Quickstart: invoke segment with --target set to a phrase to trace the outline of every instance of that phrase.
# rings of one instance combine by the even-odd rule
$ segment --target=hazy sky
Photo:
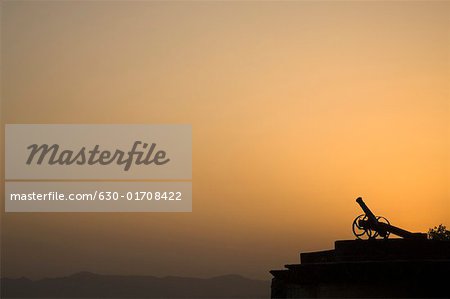
[[[335,239],[352,239],[351,222],[361,212],[354,199],[361,195],[375,213],[385,216],[395,225],[416,231],[424,231],[440,223],[450,225],[450,2],[213,2],[35,2],[1,1],[1,27],[2,123],[191,123],[193,130],[193,213],[2,213],[2,275],[37,277],[65,275],[84,270],[102,273],[199,276],[203,277],[232,273],[258,278],[269,278],[268,270],[298,261],[298,252],[331,248]]]

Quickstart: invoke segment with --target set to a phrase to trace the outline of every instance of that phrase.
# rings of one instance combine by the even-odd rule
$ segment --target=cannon
[[[392,225],[389,222],[385,217],[379,216],[375,216],[372,212],[364,202],[361,197],[357,197],[356,201],[360,206],[364,213],[355,218],[353,222],[352,229],[355,236],[359,239],[374,239],[380,237],[386,239],[388,238],[390,234],[393,234],[406,239],[427,239],[427,234],[423,233],[414,233]]]

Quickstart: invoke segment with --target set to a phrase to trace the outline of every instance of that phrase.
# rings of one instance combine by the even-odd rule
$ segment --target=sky
[[[299,252],[331,249],[335,240],[352,239],[351,222],[362,212],[354,200],[361,195],[375,214],[385,216],[393,225],[422,233],[441,223],[450,226],[450,1],[356,2],[298,1],[288,2],[94,2],[1,1],[1,123],[136,124],[193,124],[193,213],[7,213],[1,212],[1,276],[38,278],[68,275],[80,271],[113,274],[171,275],[205,277],[232,273],[260,279],[270,279],[269,270],[282,268],[284,264],[299,263]],[[2,131],[2,166],[4,160]]]

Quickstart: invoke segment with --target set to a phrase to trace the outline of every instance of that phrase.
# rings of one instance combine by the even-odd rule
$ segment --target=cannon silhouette
[[[380,216],[375,216],[372,212],[367,206],[364,202],[361,197],[357,197],[356,201],[361,207],[365,214],[362,214],[355,218],[353,222],[352,229],[355,236],[359,239],[366,239],[364,238],[373,239],[379,237],[387,239],[391,233],[393,234],[406,239],[426,239],[428,234],[422,233],[414,233],[394,226],[390,224],[388,220],[384,217]]]

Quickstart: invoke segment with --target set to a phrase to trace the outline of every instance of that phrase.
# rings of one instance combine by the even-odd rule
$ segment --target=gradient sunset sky
[[[2,205],[1,276],[35,278],[67,275],[84,270],[100,273],[198,276],[203,277],[233,273],[255,278],[270,278],[268,271],[298,261],[299,252],[332,248],[336,239],[352,239],[351,222],[361,212],[354,200],[360,195],[375,213],[387,217],[394,225],[421,232],[441,223],[450,225],[450,1],[356,2],[114,2],[51,2],[1,1],[1,103],[2,123],[30,123],[193,124],[193,213],[5,213]],[[4,160],[2,137],[2,165]]]

